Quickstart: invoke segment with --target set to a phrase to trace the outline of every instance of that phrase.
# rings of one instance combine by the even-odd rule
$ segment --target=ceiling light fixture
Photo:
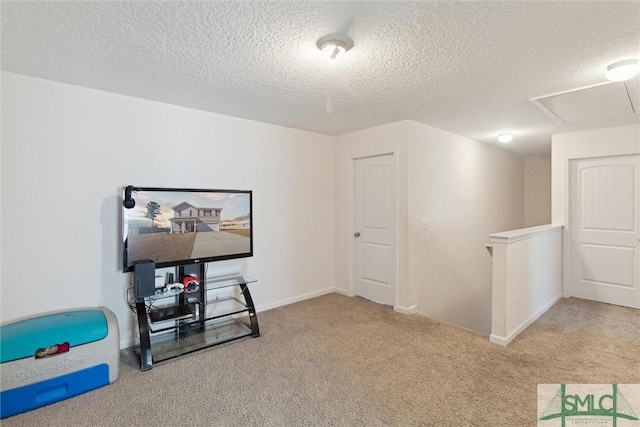
[[[328,35],[318,40],[317,45],[320,50],[324,52],[328,59],[329,63],[335,63],[338,56],[344,53],[349,50],[353,47],[353,41],[349,37],[345,36],[332,35]]]
[[[619,82],[631,79],[640,71],[638,59],[630,59],[628,60],[620,61],[610,65],[607,67],[606,78],[611,81],[615,82]]]
[[[503,133],[498,135],[498,141],[505,144],[511,142],[513,139],[513,135],[510,133]]]

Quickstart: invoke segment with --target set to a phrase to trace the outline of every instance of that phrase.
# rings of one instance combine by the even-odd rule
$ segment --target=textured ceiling
[[[560,126],[539,110],[528,99],[604,82],[605,66],[619,60],[638,57],[640,44],[640,2],[273,2],[63,1],[2,1],[2,69],[13,72],[290,127],[335,135],[408,118],[483,142],[499,145],[494,139],[499,132],[512,131],[517,139],[505,148],[523,154],[548,152],[552,133],[639,122],[636,116]],[[356,45],[334,65],[328,63],[316,46],[318,38],[333,33],[349,35]]]

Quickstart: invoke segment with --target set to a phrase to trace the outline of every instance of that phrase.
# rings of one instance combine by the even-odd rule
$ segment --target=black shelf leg
[[[151,369],[153,365],[150,341],[149,329],[145,302],[136,300],[136,309],[138,320],[140,340],[140,354],[141,370],[144,371]]]
[[[252,332],[251,337],[259,337],[260,335],[258,320],[253,301],[247,284],[243,282],[240,286],[248,309],[249,317],[251,325]]]

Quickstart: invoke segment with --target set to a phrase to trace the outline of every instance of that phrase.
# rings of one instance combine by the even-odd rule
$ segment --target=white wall
[[[570,227],[569,222],[569,183],[570,163],[571,159],[640,153],[640,125],[630,125],[587,131],[575,132],[553,135],[552,140],[552,224],[559,225],[564,225],[563,240],[563,256],[565,260],[569,260]],[[567,288],[570,278],[570,263],[565,261],[563,270],[564,290],[567,297]]]
[[[347,261],[353,250],[353,220],[348,208],[352,194],[350,162],[355,158],[394,151],[397,157],[399,206],[398,269],[400,292],[396,310],[413,312],[417,309],[421,314],[489,334],[491,325],[491,260],[485,248],[490,233],[523,227],[524,162],[520,156],[415,122],[404,121],[348,134],[337,137],[336,154],[336,285],[346,293],[354,274]],[[421,229],[421,219],[427,219],[427,230]]]
[[[3,189],[4,183],[3,179],[4,173],[3,175],[2,161],[0,161],[0,322],[2,318],[2,306],[3,296],[2,287],[3,283],[2,279],[3,275],[2,273],[3,269],[3,246],[1,243],[3,236],[2,229],[3,225],[2,218],[3,216],[2,211],[3,203],[2,205],[3,197]],[[3,157],[3,132],[2,132],[4,121],[2,112],[3,109],[2,102],[0,102],[0,159],[4,158]],[[4,99],[3,98],[2,85],[0,80],[0,100]]]
[[[493,249],[492,306],[492,327],[490,340],[496,344],[506,345],[558,301],[562,295],[562,226],[543,225],[491,235]]]
[[[241,269],[261,280],[252,290],[259,310],[338,290],[346,293],[353,276],[347,261],[351,249],[350,176],[352,158],[393,152],[398,173],[398,247],[397,282],[403,286],[397,300],[400,311],[419,311],[425,315],[487,333],[490,329],[490,259],[484,247],[490,233],[523,227],[524,164],[522,157],[408,120],[334,137],[244,120],[10,73],[3,73],[2,126],[2,297],[0,321],[4,322],[39,313],[66,308],[103,305],[113,310],[120,320],[122,344],[130,344],[136,327],[124,299],[129,275],[120,272],[120,194],[122,185],[254,189],[255,257],[221,265],[224,270]],[[420,230],[421,219],[427,219],[427,230]]]
[[[548,155],[532,155],[524,157],[524,215],[524,227],[531,227],[551,223],[551,154]]]
[[[2,207],[2,322],[53,310],[90,306],[105,306],[115,312],[120,322],[122,345],[131,344],[135,326],[124,297],[130,274],[121,273],[121,187],[125,185],[171,187],[250,189],[254,191],[254,257],[236,263],[232,268],[241,268],[260,281],[251,288],[258,309],[276,306],[334,290],[334,195],[333,170],[335,138],[256,122],[9,73],[2,73]]]
[[[408,164],[408,201],[409,270],[410,286],[417,295],[419,313],[429,317],[455,324],[490,335],[491,326],[491,259],[485,248],[491,233],[523,227],[524,213],[524,167],[523,158],[500,149],[411,121],[408,126],[409,135]],[[426,220],[426,229],[421,228],[422,220]]]
[[[397,245],[398,253],[395,276],[398,292],[395,307],[399,312],[408,312],[415,308],[415,301],[411,300],[407,274],[407,186],[407,122],[398,122],[338,136],[336,140],[335,159],[335,243],[335,280],[336,286],[344,294],[353,294],[354,266],[349,263],[349,254],[354,253],[353,235],[354,231],[353,210],[353,193],[354,159],[376,155],[393,153],[396,167],[396,191],[398,203],[396,217],[398,226],[397,235]]]

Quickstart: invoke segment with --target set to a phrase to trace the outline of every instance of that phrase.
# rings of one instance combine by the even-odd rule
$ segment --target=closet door
[[[576,297],[640,309],[639,272],[640,257],[639,252],[640,233],[639,228],[639,175],[640,156],[636,155],[573,160],[571,164],[570,207],[570,243],[571,295]]]

